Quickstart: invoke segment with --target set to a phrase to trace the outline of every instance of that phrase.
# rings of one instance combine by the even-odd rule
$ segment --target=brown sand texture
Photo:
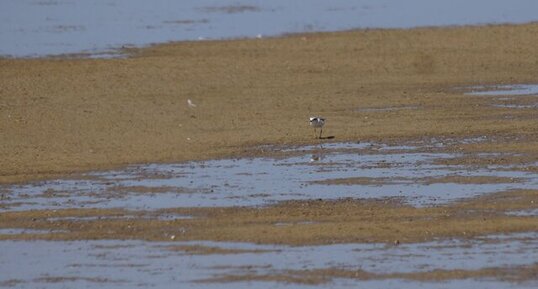
[[[437,136],[459,137],[489,135],[501,138],[517,135],[526,138],[518,143],[509,142],[498,146],[534,154],[536,141],[535,116],[532,110],[513,110],[492,107],[486,98],[463,96],[461,88],[475,85],[536,82],[538,74],[538,24],[469,27],[427,28],[408,30],[377,29],[332,33],[316,33],[264,39],[175,43],[125,51],[131,56],[124,59],[74,59],[63,57],[39,59],[0,59],[0,182],[5,183],[52,177],[78,171],[116,167],[134,163],[169,162],[255,154],[257,144],[305,144],[317,142],[308,123],[308,116],[319,115],[327,118],[324,134],[335,138],[331,141],[398,140]],[[378,108],[405,108],[372,112]],[[189,108],[188,98],[197,106]]]

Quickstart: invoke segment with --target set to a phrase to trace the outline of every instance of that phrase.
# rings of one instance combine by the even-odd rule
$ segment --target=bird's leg
[[[322,129],[321,127],[320,132],[319,139],[322,139]]]
[[[317,130],[314,126],[315,138],[317,138]]]

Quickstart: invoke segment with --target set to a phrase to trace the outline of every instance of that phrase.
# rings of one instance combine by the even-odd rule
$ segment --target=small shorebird
[[[317,137],[317,128],[321,128],[320,129],[319,139],[321,139],[322,133],[322,129],[325,123],[325,119],[321,117],[310,117],[309,123],[314,129],[316,137]]]
[[[190,100],[192,99],[187,99],[187,103],[189,108],[194,108],[197,106]]]

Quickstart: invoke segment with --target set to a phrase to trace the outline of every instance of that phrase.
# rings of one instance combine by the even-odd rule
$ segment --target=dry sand
[[[125,59],[0,59],[0,182],[4,183],[44,178],[79,171],[114,167],[132,163],[169,162],[256,153],[252,148],[261,144],[301,144],[317,142],[307,121],[310,115],[322,115],[328,119],[324,134],[335,137],[333,141],[418,139],[425,136],[460,137],[486,135],[500,139],[489,149],[520,151],[535,157],[537,139],[535,113],[532,109],[513,109],[493,107],[489,98],[464,96],[459,88],[470,85],[537,82],[538,76],[538,24],[471,27],[427,28],[408,30],[367,30],[333,33],[319,33],[264,39],[175,43],[128,51],[132,56]],[[391,111],[357,111],[358,109],[402,106],[410,108]],[[189,109],[186,99],[191,99],[198,107]]]

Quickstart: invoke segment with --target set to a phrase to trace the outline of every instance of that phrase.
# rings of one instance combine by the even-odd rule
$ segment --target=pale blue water
[[[538,217],[538,208],[534,209],[521,210],[508,212],[505,214],[509,215],[527,217]],[[538,204],[537,205],[538,207]]]
[[[489,279],[452,280],[445,282],[425,282],[395,279],[363,281],[352,279],[336,279],[320,285],[305,285],[273,281],[261,282],[204,283],[196,282],[226,275],[259,275],[284,273],[290,270],[308,270],[330,268],[340,268],[350,270],[362,270],[373,273],[400,273],[423,272],[435,270],[476,270],[484,268],[509,268],[513,266],[532,265],[538,260],[538,232],[507,235],[488,236],[467,240],[456,239],[394,246],[383,244],[341,244],[297,247],[278,245],[259,245],[247,243],[209,242],[202,241],[190,242],[147,242],[131,240],[101,240],[58,242],[42,241],[0,241],[0,287],[12,283],[14,288],[207,288],[420,288],[473,288],[536,288],[537,280],[521,283]],[[265,250],[259,253],[192,255],[180,250],[169,250],[173,245],[198,245],[230,249]]]
[[[361,28],[408,28],[422,26],[470,25],[497,23],[524,23],[538,20],[538,0],[474,0],[470,1],[460,0],[335,0],[331,1],[315,0],[189,0],[185,1],[163,0],[106,0],[84,1],[62,0],[1,0],[0,5],[0,56],[31,57],[76,53],[89,53],[91,57],[106,57],[115,55],[115,49],[125,45],[144,46],[149,44],[173,41],[232,38],[282,35],[286,33],[321,31],[334,31]]]
[[[126,209],[150,209],[190,206],[207,206],[260,205],[294,199],[374,198],[395,197],[416,205],[433,205],[492,192],[514,189],[538,189],[538,175],[513,166],[492,166],[480,168],[436,164],[436,160],[449,159],[461,155],[436,152],[435,148],[443,146],[432,140],[426,152],[412,145],[400,146],[366,143],[337,143],[280,150],[282,155],[254,158],[213,160],[201,162],[131,166],[120,170],[89,173],[82,176],[13,186],[0,186],[3,196],[0,212],[13,210],[120,207]],[[385,244],[341,244],[317,246],[288,246],[196,241],[192,242],[146,242],[135,240],[96,240],[65,242],[0,240],[0,287],[31,288],[315,288],[525,288],[536,288],[536,280],[520,283],[489,279],[452,280],[445,282],[423,282],[408,280],[381,280],[359,281],[352,279],[336,279],[321,285],[253,281],[228,283],[197,282],[225,275],[276,274],[293,270],[308,270],[328,268],[359,269],[374,273],[403,273],[458,269],[471,270],[492,267],[504,268],[534,264],[538,258],[538,237],[536,231],[514,235],[488,236],[468,240],[450,239],[394,246]],[[420,181],[425,177],[442,177],[448,175],[515,177],[514,182],[487,184],[451,184]],[[265,250],[259,253],[195,255],[169,249],[170,245],[200,245],[231,249]],[[375,185],[323,185],[315,182],[344,177],[370,177],[384,180]],[[0,232],[3,238],[15,238],[28,234],[37,235],[58,232],[20,228],[2,228]],[[165,214],[149,211],[143,217],[171,220],[190,218],[184,215]],[[179,225],[162,231],[165,238],[189,233],[188,229]],[[95,218],[71,218],[67,217],[48,221],[70,221],[83,224]],[[487,141],[487,138],[474,138],[463,142]],[[297,221],[302,226],[309,226],[309,220]],[[273,226],[287,226],[287,223],[275,222]],[[486,158],[497,154],[479,154]],[[161,188],[156,193],[152,188]],[[116,218],[131,218],[127,215]]]
[[[538,174],[526,171],[523,167],[501,166],[491,166],[483,168],[438,164],[437,160],[448,160],[462,155],[439,152],[423,152],[412,146],[392,146],[368,143],[333,143],[322,146],[305,146],[283,151],[283,155],[252,158],[224,159],[174,164],[154,164],[131,166],[118,170],[89,173],[81,176],[19,185],[0,185],[4,198],[0,204],[0,212],[19,210],[81,208],[120,208],[132,210],[152,210],[165,208],[188,207],[254,206],[274,204],[280,201],[352,198],[356,199],[395,198],[415,206],[428,206],[442,204],[485,194],[520,189],[538,189]],[[496,183],[448,183],[436,180],[448,176],[477,176],[506,178],[506,182]],[[374,182],[363,184],[335,185],[325,183],[343,178],[368,178]],[[500,156],[496,154],[478,154],[484,158]],[[431,146],[438,146],[432,141]]]
[[[471,87],[472,91],[466,94],[472,95],[481,96],[523,96],[538,95],[538,84],[512,84],[508,85],[499,85],[483,86]]]

